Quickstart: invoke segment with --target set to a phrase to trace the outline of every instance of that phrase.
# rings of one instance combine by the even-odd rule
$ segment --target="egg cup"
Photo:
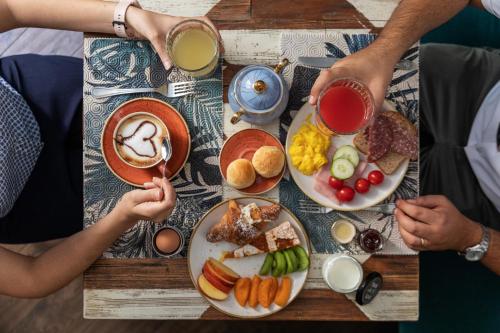
[[[153,235],[152,238],[153,249],[156,254],[161,257],[165,258],[169,258],[174,256],[180,253],[184,247],[185,243],[185,238],[182,232],[177,228],[173,226],[164,226],[156,231]],[[159,249],[157,247],[156,242],[156,238],[159,233],[163,230],[165,230],[166,229],[170,229],[174,231],[178,234],[179,238],[179,245],[176,250],[170,253],[165,253]]]

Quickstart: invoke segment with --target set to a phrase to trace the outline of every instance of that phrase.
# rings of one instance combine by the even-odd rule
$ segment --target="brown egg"
[[[180,235],[176,231],[172,229],[167,228],[162,230],[156,235],[155,242],[157,249],[161,252],[165,254],[169,254],[175,252],[179,248],[181,241]]]

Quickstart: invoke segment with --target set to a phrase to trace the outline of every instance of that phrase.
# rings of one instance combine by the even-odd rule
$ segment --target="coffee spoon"
[[[165,178],[167,168],[167,164],[170,159],[171,159],[172,155],[172,148],[170,140],[165,137],[162,142],[161,153],[162,159],[164,160],[163,177]]]

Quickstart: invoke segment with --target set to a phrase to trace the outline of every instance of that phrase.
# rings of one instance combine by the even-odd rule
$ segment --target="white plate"
[[[404,161],[392,175],[385,175],[383,184],[375,186],[371,186],[370,191],[365,194],[356,193],[354,199],[350,202],[339,204],[314,190],[314,180],[313,176],[308,176],[301,173],[292,165],[290,157],[288,153],[291,143],[293,135],[297,132],[301,125],[305,122],[307,117],[312,114],[311,121],[314,121],[314,109],[309,103],[305,103],[303,107],[298,111],[289,128],[286,141],[286,147],[288,168],[292,177],[297,185],[307,196],[320,205],[342,211],[350,211],[361,210],[379,203],[392,194],[397,188],[403,180],[409,165],[409,160]],[[332,137],[332,143],[337,147],[348,144],[352,146],[354,135],[340,135]],[[377,166],[373,163],[369,163],[363,175],[367,175],[371,170],[379,170]],[[391,108],[387,102],[383,107]]]
[[[211,243],[206,240],[206,235],[211,227],[218,223],[227,210],[228,205],[228,201],[224,201],[214,207],[203,216],[195,227],[192,234],[189,246],[188,255],[188,265],[191,278],[196,288],[198,289],[197,279],[202,272],[202,268],[205,262],[210,256],[219,259],[223,251],[233,250],[239,246],[227,242]],[[283,308],[273,304],[267,309],[259,306],[255,310],[247,306],[242,308],[237,302],[232,291],[227,299],[223,301],[212,300],[207,297],[200,291],[200,294],[204,296],[216,309],[228,315],[241,318],[257,318],[267,316],[279,311]],[[238,259],[226,259],[223,263],[232,269],[242,277],[248,277],[252,278],[254,274],[258,273],[266,255],[264,254]],[[310,254],[309,240],[304,228],[294,215],[284,207],[282,206],[281,212],[277,220],[271,223],[270,227],[274,227],[283,222],[288,221],[292,224],[300,240],[302,247]],[[295,299],[302,289],[307,277],[308,271],[296,272],[289,275],[292,280],[292,288],[289,303]],[[234,198],[239,204],[244,205],[254,202],[259,206],[269,205],[276,202],[267,199],[255,197]]]

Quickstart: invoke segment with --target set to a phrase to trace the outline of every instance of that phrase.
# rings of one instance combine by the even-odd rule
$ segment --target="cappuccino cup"
[[[167,128],[163,121],[156,116],[146,112],[137,112],[131,114],[119,121],[113,134],[114,148],[117,155],[124,163],[136,168],[149,168],[155,166],[162,160],[161,150],[164,137],[169,141],[169,133]]]

